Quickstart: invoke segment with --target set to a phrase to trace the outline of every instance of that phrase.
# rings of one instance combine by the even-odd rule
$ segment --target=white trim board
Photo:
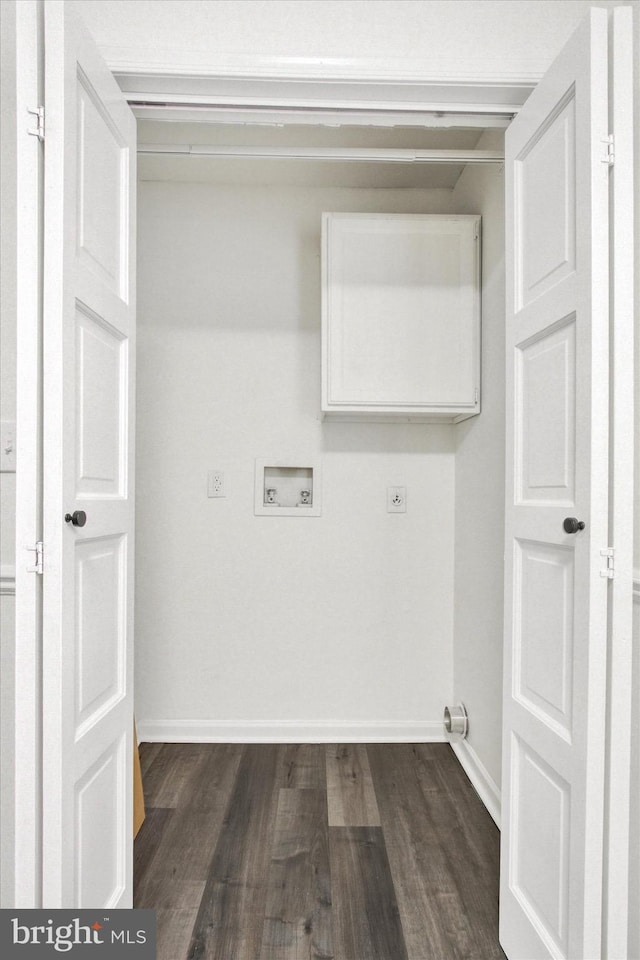
[[[13,565],[5,564],[0,565],[0,596],[15,595],[15,568]]]
[[[139,60],[139,48],[103,44],[101,52],[109,68],[115,75],[164,80],[169,77],[191,79],[195,76],[212,81],[231,78],[246,81],[290,81],[299,83],[326,82],[382,83],[444,89],[463,87],[472,88],[484,87],[501,90],[506,87],[519,89],[535,86],[548,68],[549,62],[543,62],[538,58],[490,61],[485,56],[474,59],[444,58],[366,57],[250,55],[219,53],[214,61],[210,49],[179,52],[168,46],[155,46],[152,59]]]
[[[527,99],[539,78],[539,74],[482,76],[478,72],[454,73],[448,76],[424,76],[424,63],[414,75],[406,72],[406,63],[385,70],[386,61],[373,61],[367,65],[354,61],[339,61],[301,66],[298,61],[285,65],[280,57],[272,63],[259,63],[252,57],[241,65],[222,63],[213,68],[209,62],[190,62],[189,67],[168,59],[154,64],[131,62],[111,57],[107,60],[124,94],[136,112],[152,106],[177,109],[200,108],[263,111],[263,122],[269,122],[269,112],[290,111],[313,113],[329,111],[368,112],[372,120],[376,113],[424,114],[423,123],[428,126],[429,114],[451,114],[443,119],[445,125],[465,125],[464,114],[483,116],[483,126],[504,127]]]
[[[498,828],[501,829],[501,793],[500,789],[490,775],[473,748],[465,739],[458,741],[451,741],[450,745],[473,786]]]
[[[292,721],[288,720],[250,721],[239,720],[221,721],[191,720],[149,720],[137,718],[136,723],[139,742],[284,743],[330,743],[403,742],[447,742],[442,721]]]

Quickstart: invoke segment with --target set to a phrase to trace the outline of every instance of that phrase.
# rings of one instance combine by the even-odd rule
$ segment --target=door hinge
[[[36,130],[31,129],[26,131],[29,135],[37,137],[39,141],[43,142],[45,138],[45,110],[44,106],[39,106],[35,109],[27,109],[28,113],[36,118]]]
[[[600,556],[606,558],[606,569],[600,571],[600,576],[604,578],[613,579],[615,575],[615,548],[609,548],[600,551]]]
[[[25,550],[35,553],[35,562],[34,566],[27,567],[27,572],[43,575],[44,567],[44,545],[42,541],[37,541],[34,547],[27,546]]]
[[[602,143],[606,144],[606,156],[600,161],[607,164],[612,167],[615,162],[615,143],[613,134],[610,134]]]

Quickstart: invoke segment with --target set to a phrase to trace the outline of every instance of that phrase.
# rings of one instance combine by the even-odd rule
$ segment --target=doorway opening
[[[441,718],[445,703],[464,699],[473,705],[474,738],[455,749],[474,782],[493,818],[499,822],[501,720],[504,472],[504,335],[503,128],[443,127],[288,124],[284,126],[216,124],[141,119],[138,124],[137,555],[155,558],[138,569],[136,588],[136,719],[150,784],[150,820],[139,847],[160,819],[181,817],[190,803],[165,815],[166,787],[155,789],[156,778],[177,776],[232,748],[193,741],[236,742],[238,763],[283,763],[293,750],[292,770],[312,765],[327,789],[337,769],[361,789],[375,741],[397,741],[384,749],[389,764],[408,755],[424,771],[450,762]],[[463,423],[329,422],[320,413],[321,220],[323,213],[478,215],[482,216],[482,413]],[[321,462],[323,517],[300,524],[290,517],[266,520],[253,514],[255,463],[256,459],[290,463]],[[408,507],[402,517],[386,512],[388,485],[405,487]],[[154,906],[152,874],[139,874],[140,905]],[[210,472],[224,476],[224,497],[206,496]],[[188,908],[194,924],[204,893],[192,888]],[[493,827],[482,810],[478,827],[490,845]],[[340,828],[373,829],[359,814]],[[181,505],[194,506],[193,522],[184,523]],[[440,163],[407,161],[429,153]],[[281,824],[278,843],[293,842]],[[189,567],[188,583],[177,577]]]
[[[501,163],[419,163],[215,156],[181,152],[186,145],[220,149],[418,150],[503,151],[501,130],[296,126],[274,127],[198,124],[141,120],[139,124],[139,223],[137,439],[137,552],[155,559],[138,569],[136,630],[137,720],[141,739],[252,737],[262,726],[282,739],[312,738],[315,722],[327,738],[339,740],[366,724],[380,736],[440,737],[443,705],[465,698],[495,719],[476,719],[475,735],[493,743],[487,765],[495,786],[499,781],[504,457],[503,182]],[[463,424],[333,423],[320,414],[321,215],[325,212],[482,215],[482,413]],[[286,517],[268,524],[253,515],[255,465],[259,457],[290,464],[321,461],[324,516],[303,529]],[[487,677],[473,677],[469,651],[495,675],[485,693],[454,681],[454,659],[481,687]],[[387,487],[406,487],[408,511],[398,518],[387,515]],[[224,473],[224,497],[207,497],[209,472]],[[194,572],[188,589],[176,590],[176,571],[188,567]],[[184,523],[183,503],[198,504],[198,523]],[[315,694],[309,698],[302,678],[313,669]],[[264,671],[273,671],[280,680],[265,691]],[[337,657],[345,664],[342,681],[331,668]],[[360,673],[356,698],[349,678]]]

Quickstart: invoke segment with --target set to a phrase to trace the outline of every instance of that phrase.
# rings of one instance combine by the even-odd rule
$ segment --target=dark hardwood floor
[[[142,744],[141,755],[147,817],[135,843],[134,905],[158,911],[158,960],[491,960],[504,958],[497,935],[499,833],[447,744],[304,745]]]

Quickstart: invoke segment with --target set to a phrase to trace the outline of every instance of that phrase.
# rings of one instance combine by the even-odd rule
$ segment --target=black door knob
[[[66,523],[71,523],[73,526],[82,527],[86,524],[87,517],[85,512],[81,510],[75,511],[71,514],[67,513],[64,518]]]
[[[585,528],[585,521],[580,521],[574,517],[566,517],[563,523],[563,527],[566,533],[573,534],[577,533]]]

